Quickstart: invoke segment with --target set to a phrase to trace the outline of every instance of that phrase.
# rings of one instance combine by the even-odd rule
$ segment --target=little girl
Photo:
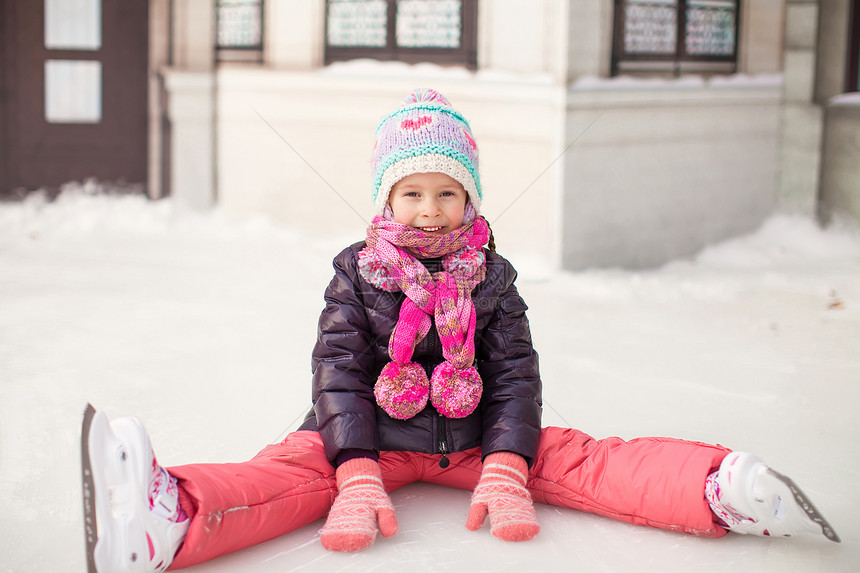
[[[417,90],[379,124],[373,156],[373,197],[376,213],[365,241],[348,247],[334,259],[335,275],[327,289],[313,356],[313,409],[299,429],[245,463],[197,464],[164,469],[157,463],[142,424],[132,417],[108,422],[104,414],[87,407],[82,438],[85,523],[90,571],[153,571],[190,566],[279,536],[327,516],[320,538],[326,550],[357,551],[372,545],[378,532],[387,537],[395,534],[398,522],[388,493],[417,480],[473,491],[465,527],[477,531],[489,515],[491,534],[505,541],[528,541],[540,531],[532,501],[590,512],[636,524],[710,537],[736,533],[781,536],[821,532],[835,542],[839,537],[792,481],[766,466],[758,457],[717,446],[665,438],[596,440],[575,429],[541,427],[541,382],[523,302],[514,284],[516,271],[495,249],[487,221],[480,216],[482,192],[478,171],[478,150],[468,122],[434,90]]]

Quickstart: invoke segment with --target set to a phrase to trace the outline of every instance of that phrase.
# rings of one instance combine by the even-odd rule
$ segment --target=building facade
[[[45,46],[17,44],[4,33],[3,86],[8,91],[25,66],[15,54],[34,53],[28,73],[34,78],[0,114],[5,175],[0,187],[52,185],[85,175],[144,182],[151,198],[169,196],[188,209],[220,208],[243,218],[262,214],[296,229],[360,238],[370,216],[370,155],[376,122],[415,87],[435,87],[469,118],[480,145],[485,214],[495,230],[500,248],[520,264],[575,270],[592,267],[645,268],[694,253],[707,244],[752,230],[776,210],[833,218],[860,218],[857,102],[850,92],[857,92],[858,0],[808,1],[774,0],[461,0],[68,0],[82,23],[73,29],[94,29],[92,11],[99,11],[104,32],[97,39],[48,36],[49,21],[58,21],[56,0],[23,4],[0,0],[4,25],[14,30],[27,20],[31,38],[45,39]],[[108,136],[94,134],[124,112],[130,117],[111,129],[132,138],[129,125],[137,125],[136,148],[108,140],[91,155],[127,147],[129,156],[146,160],[125,175],[72,160],[79,171],[30,166],[31,179],[9,174],[8,162],[36,156],[50,133],[38,130],[25,150],[17,136],[42,124],[65,131],[67,145]],[[87,112],[87,103],[65,102],[50,93],[49,61],[70,73],[99,75],[103,104],[98,113]],[[26,108],[27,94],[36,94],[29,119],[10,120]],[[137,54],[137,63],[112,63],[114,53]],[[87,60],[90,72],[76,71],[62,60]],[[137,31],[114,29],[119,20],[137,22]],[[113,64],[128,74],[115,85]],[[135,103],[129,91],[146,94],[145,104]],[[129,39],[120,50],[111,35]],[[70,119],[58,111],[79,109]],[[147,42],[131,41],[142,32]]]

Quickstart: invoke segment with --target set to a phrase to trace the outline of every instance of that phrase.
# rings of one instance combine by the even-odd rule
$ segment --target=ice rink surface
[[[703,539],[618,523],[605,518],[538,505],[541,533],[534,541],[510,545],[492,538],[487,526],[475,533],[464,528],[470,493],[424,484],[409,485],[393,494],[400,532],[357,555],[325,552],[317,539],[321,521],[259,546],[189,569],[195,573],[327,571],[482,571],[827,572],[860,570],[860,239],[851,230],[821,230],[808,220],[775,217],[754,233],[652,271],[550,272],[506,248],[505,237],[497,237],[498,250],[520,269],[519,287],[526,302],[545,387],[544,425],[573,426],[596,437],[668,436],[710,442],[755,452],[802,487],[842,536],[841,545],[819,538],[769,539],[730,535],[720,539]],[[136,415],[146,423],[161,464],[242,461],[296,427],[310,404],[310,353],[333,255],[363,233],[332,237],[304,237],[262,221],[236,223],[219,214],[179,214],[168,200],[151,204],[138,197],[108,197],[67,190],[52,204],[37,195],[22,203],[0,204],[0,495],[2,501],[0,572],[79,572],[85,569],[80,495],[79,426],[87,401],[111,416]]]

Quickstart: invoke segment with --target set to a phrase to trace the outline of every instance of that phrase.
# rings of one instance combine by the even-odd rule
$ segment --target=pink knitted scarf
[[[393,360],[384,367],[374,387],[376,401],[390,416],[400,419],[410,418],[424,409],[429,398],[434,407],[445,417],[462,418],[473,412],[480,400],[482,389],[480,376],[474,367],[476,315],[470,292],[486,275],[485,257],[481,247],[489,241],[489,228],[485,220],[479,217],[451,233],[437,236],[378,216],[368,228],[365,248],[359,254],[359,272],[368,283],[387,291],[403,291],[406,296],[401,306],[398,321],[389,340],[389,356]],[[446,360],[435,368],[429,381],[423,368],[411,360],[415,346],[428,334],[433,315]],[[430,274],[418,258],[442,257],[443,271]]]

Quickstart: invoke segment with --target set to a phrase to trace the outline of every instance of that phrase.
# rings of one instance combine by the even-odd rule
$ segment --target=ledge
[[[738,74],[729,76],[716,76],[706,79],[700,76],[686,76],[675,79],[637,78],[626,76],[607,78],[583,77],[567,86],[568,108],[619,106],[649,106],[660,107],[709,103],[719,104],[760,102],[768,104],[780,103],[783,92],[783,78],[781,74],[765,74],[753,76]]]
[[[549,74],[521,74],[500,70],[486,69],[475,72],[462,67],[445,67],[433,64],[407,64],[400,62],[379,62],[367,60],[357,60],[349,62],[340,62],[313,70],[287,70],[258,65],[223,64],[218,67],[217,76],[219,90],[264,92],[293,91],[317,92],[321,90],[342,93],[344,98],[355,96],[382,96],[386,98],[402,98],[411,90],[420,87],[431,87],[440,91],[457,104],[466,101],[519,102],[539,104],[559,105],[563,103],[563,86],[555,82]]]

